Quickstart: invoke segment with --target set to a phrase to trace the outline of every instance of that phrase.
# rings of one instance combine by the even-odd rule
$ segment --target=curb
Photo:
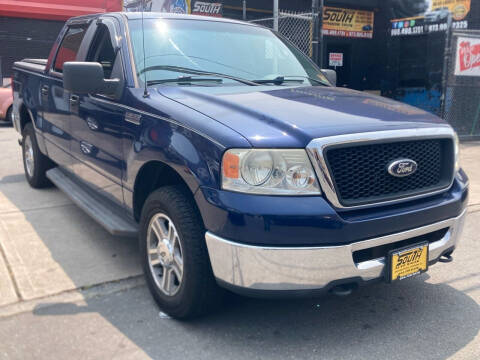
[[[100,284],[89,286],[85,286],[79,289],[66,291],[61,293],[31,300],[18,302],[0,307],[0,319],[9,317],[23,313],[46,308],[60,304],[79,302],[87,300],[96,297],[104,296],[123,291],[127,291],[139,287],[146,285],[142,275],[131,277]]]

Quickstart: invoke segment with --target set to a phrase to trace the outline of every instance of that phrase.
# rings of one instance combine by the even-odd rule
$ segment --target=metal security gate
[[[444,91],[444,100],[442,108],[443,118],[453,126],[461,139],[480,139],[480,31],[476,30],[463,30],[451,32],[450,50],[446,60],[446,69]]]
[[[440,116],[443,90],[442,77],[444,66],[444,58],[446,46],[446,31],[437,31],[420,35],[390,36],[387,44],[386,61],[386,68],[382,78],[381,87],[381,95],[403,102]]]
[[[298,48],[308,56],[312,58],[312,46],[313,26],[314,20],[312,12],[306,13],[301,13],[284,11],[280,11],[278,21],[278,32],[294,43]],[[273,18],[264,18],[250,21],[250,22],[270,28],[273,28]]]

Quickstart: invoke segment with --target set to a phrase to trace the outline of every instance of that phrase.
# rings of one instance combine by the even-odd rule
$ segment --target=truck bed
[[[37,72],[41,72],[41,73],[45,72],[45,68],[47,63],[47,59],[32,59],[28,58],[20,61],[18,61],[14,63],[14,67],[31,71]]]

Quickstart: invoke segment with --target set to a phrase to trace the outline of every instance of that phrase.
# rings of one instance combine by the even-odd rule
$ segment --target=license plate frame
[[[387,257],[387,261],[386,282],[391,283],[397,281],[401,281],[421,274],[428,271],[429,266],[428,262],[429,254],[429,242],[420,242],[402,248],[394,249],[389,251]],[[398,259],[402,256],[407,256],[412,251],[418,250],[422,249],[420,256],[420,262],[423,258],[425,262],[421,268],[419,268],[415,271],[410,271],[403,269],[408,273],[400,277],[400,270],[394,271],[394,265],[398,263]],[[395,256],[397,256],[397,261],[395,261]],[[409,266],[414,267],[414,263]],[[408,267],[403,265],[402,265],[402,267]]]

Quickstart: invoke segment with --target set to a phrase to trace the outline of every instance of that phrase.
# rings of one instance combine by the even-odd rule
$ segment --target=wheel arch
[[[13,111],[13,104],[10,104],[7,108],[4,115],[4,119],[7,121],[9,120],[8,117],[9,113]]]
[[[33,121],[33,117],[31,113],[28,109],[26,105],[22,102],[19,107],[19,118],[20,116],[19,123],[19,127],[20,125],[19,131],[22,132],[24,128],[27,123],[31,122],[35,125]]]
[[[198,186],[194,188],[190,185],[187,182],[179,173],[179,172],[169,165],[159,160],[151,160],[142,165],[137,174],[135,179],[133,191],[133,197],[132,201],[134,218],[139,221],[144,203],[149,195],[154,191],[162,187],[172,185],[179,185],[185,188],[192,197],[194,204],[194,194]]]

